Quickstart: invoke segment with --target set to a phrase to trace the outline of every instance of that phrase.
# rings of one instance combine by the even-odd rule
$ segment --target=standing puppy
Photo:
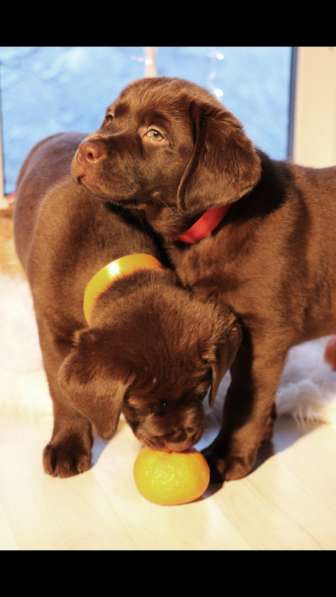
[[[175,274],[161,264],[163,257],[138,217],[99,202],[91,192],[73,182],[69,173],[71,161],[83,135],[73,134],[60,134],[42,141],[31,151],[20,172],[16,194],[14,228],[16,248],[31,288],[42,354],[54,410],[54,427],[51,439],[44,451],[44,467],[48,473],[62,477],[70,476],[86,470],[91,466],[92,424],[101,437],[108,438],[115,432],[121,410],[137,437],[151,447],[166,450],[186,450],[200,439],[204,428],[202,401],[210,384],[214,394],[221,378],[230,365],[239,346],[240,330],[233,314],[227,310],[224,314],[213,306],[204,304],[178,285]]]
[[[140,80],[127,87],[108,109],[102,127],[81,145],[73,164],[73,174],[77,180],[106,199],[143,209],[152,227],[161,234],[181,281],[206,301],[210,299],[221,305],[227,304],[239,315],[243,323],[244,339],[231,371],[232,381],[225,403],[221,431],[209,453],[220,474],[227,479],[237,479],[247,474],[253,467],[260,444],[269,434],[276,391],[289,348],[297,343],[335,332],[336,323],[336,272],[335,265],[336,243],[336,168],[314,169],[274,160],[255,148],[238,120],[218,101],[205,90],[187,81],[162,77]]]

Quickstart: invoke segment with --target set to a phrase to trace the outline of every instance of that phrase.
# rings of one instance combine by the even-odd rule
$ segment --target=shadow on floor
[[[107,447],[110,442],[120,433],[123,428],[127,424],[124,419],[120,419],[116,434],[109,440],[105,440],[100,437],[96,434],[94,434],[94,442],[92,450],[92,466],[95,466],[99,460],[102,454]],[[140,449],[140,443],[139,446]]]
[[[321,423],[310,423],[306,422],[304,425],[296,423],[294,419],[288,416],[282,416],[275,421],[272,441],[266,443],[260,448],[257,460],[252,472],[256,470],[260,467],[269,459],[289,448],[302,438],[319,427]],[[212,412],[208,411],[206,414],[206,431],[201,439],[195,447],[200,451],[210,445],[217,435],[220,428],[219,418]],[[94,467],[98,461],[109,443],[113,439],[106,441],[95,435],[92,453],[92,462]],[[208,489],[198,501],[201,501],[214,495],[223,488],[224,484],[218,480],[211,483]],[[121,419],[118,427],[117,434],[120,433],[123,428],[127,424],[125,420]]]
[[[256,463],[251,473],[255,471],[265,463],[269,459],[288,449],[298,441],[321,426],[323,423],[316,422],[312,423],[306,422],[302,424],[297,423],[294,419],[289,416],[282,416],[276,420],[272,440],[263,444],[259,451]],[[208,489],[202,497],[202,499],[206,499],[217,493],[226,484],[216,480],[215,482],[211,483]],[[213,430],[208,430],[210,435],[213,437]],[[203,449],[209,444],[205,443],[202,447]]]

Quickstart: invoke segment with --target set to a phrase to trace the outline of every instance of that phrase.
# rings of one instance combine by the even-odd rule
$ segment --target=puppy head
[[[149,338],[152,345],[145,349],[150,357],[145,360],[137,372],[134,383],[130,388],[123,403],[123,412],[135,435],[143,442],[153,448],[164,450],[179,451],[186,450],[199,441],[204,431],[204,414],[203,401],[210,389],[209,402],[213,404],[220,381],[233,362],[241,341],[240,327],[233,313],[228,309],[220,311],[214,305],[201,303],[190,295],[186,301],[184,290],[174,292],[161,302],[164,315],[161,326],[155,323],[156,335],[153,328]]]
[[[103,198],[145,209],[149,220],[161,232],[169,236],[183,231],[190,219],[210,207],[229,203],[238,199],[252,188],[259,180],[261,169],[259,156],[240,123],[219,101],[201,87],[183,80],[160,77],[139,80],[127,87],[109,108],[101,128],[81,144],[73,161],[72,173],[77,179]]]
[[[240,344],[240,327],[231,311],[220,312],[214,305],[201,303],[184,290],[177,287],[161,296],[155,296],[149,309],[145,312],[133,312],[124,320],[107,329],[94,328],[83,330],[77,333],[74,347],[60,368],[58,379],[61,388],[79,411],[93,422],[99,434],[106,438],[113,436],[121,412],[140,441],[153,448],[176,451],[188,449],[200,439],[204,430],[204,417],[202,401],[211,385],[211,404],[221,379],[234,359]]]

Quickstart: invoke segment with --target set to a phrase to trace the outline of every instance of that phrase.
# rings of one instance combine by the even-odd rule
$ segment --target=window
[[[153,74],[182,77],[193,81],[209,89],[241,120],[255,144],[275,158],[287,158],[291,64],[291,48],[223,47],[161,47],[156,49],[131,47],[1,47],[0,52],[4,166],[5,193],[13,192],[19,169],[30,148],[40,139],[56,132],[67,130],[89,132],[96,129],[101,121],[106,107],[126,84],[137,78]],[[150,64],[150,54],[155,57],[155,64]]]
[[[174,76],[189,79],[211,90],[242,122],[247,133],[256,145],[276,159],[286,158],[288,149],[289,99],[292,49],[288,47],[218,47],[214,48],[196,47],[173,47],[169,48],[159,48],[157,54],[157,67],[159,75]]]
[[[335,165],[336,159],[336,47],[299,47],[296,54],[295,81],[295,94],[293,144],[293,157],[294,161],[305,166],[326,167]]]

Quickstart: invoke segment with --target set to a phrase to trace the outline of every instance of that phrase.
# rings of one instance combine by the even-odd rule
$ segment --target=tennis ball
[[[140,493],[151,502],[162,505],[175,505],[187,503],[198,499],[208,487],[210,479],[210,471],[206,460],[202,454],[195,450],[183,452],[165,452],[144,447],[140,451],[135,461],[133,472],[135,483]]]

